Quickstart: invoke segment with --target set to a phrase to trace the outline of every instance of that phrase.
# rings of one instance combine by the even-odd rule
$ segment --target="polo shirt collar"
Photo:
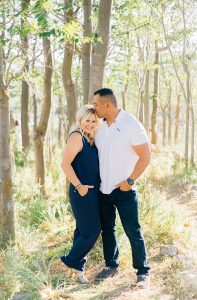
[[[123,116],[124,112],[121,108],[119,111],[119,112],[114,121],[114,123],[119,124]]]
[[[115,123],[116,125],[120,123],[121,120],[123,115],[124,115],[124,110],[122,109],[120,109],[119,112],[114,121],[112,124]],[[107,126],[107,122],[105,117],[103,120]]]

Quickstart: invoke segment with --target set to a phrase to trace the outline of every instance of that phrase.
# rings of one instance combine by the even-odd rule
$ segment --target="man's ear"
[[[107,108],[108,107],[110,106],[110,102],[108,100],[106,103]]]

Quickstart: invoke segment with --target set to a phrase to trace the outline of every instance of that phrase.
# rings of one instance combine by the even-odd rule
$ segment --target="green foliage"
[[[71,248],[72,244],[71,242],[66,242],[68,243],[64,243],[60,246],[57,246],[46,249],[45,254],[45,258],[49,261],[54,261],[56,259],[60,259],[58,258],[68,253]]]
[[[72,6],[68,4],[63,6],[57,8],[56,10],[55,8],[55,12],[68,12],[72,10]]]
[[[4,38],[0,37],[0,50],[5,46],[6,42],[6,40]]]
[[[15,135],[14,129],[11,133],[11,138],[12,144],[14,155],[14,157],[15,165],[20,167],[24,167],[27,161],[26,162],[26,157],[25,153],[18,149],[17,140],[16,133]]]
[[[190,166],[187,168],[184,163],[179,163],[181,162],[174,161],[173,165],[172,163],[172,168],[174,172],[174,178],[173,182],[176,182],[178,180],[182,180],[184,184],[185,183],[197,183],[197,168],[194,166]]]
[[[47,0],[37,0],[34,5],[32,9],[32,13],[33,12],[35,16],[39,27],[42,29],[46,28],[48,24],[47,15],[47,10],[50,6],[49,1]]]
[[[46,201],[43,201],[45,200],[41,198],[43,197],[39,197],[36,199],[31,201],[28,206],[28,211],[27,215],[28,221],[30,224],[31,225],[38,226],[43,220],[46,214]]]
[[[13,292],[13,286],[20,286],[23,291],[27,291],[31,294],[32,294],[34,298],[32,299],[37,299],[38,294],[38,290],[44,283],[39,273],[36,273],[28,267],[28,261],[23,259],[25,257],[21,257],[18,252],[12,249],[10,249],[6,254],[5,259],[6,271],[4,275],[2,277],[2,281],[4,282],[3,289],[3,293],[6,293],[7,296],[12,294]],[[20,282],[22,282],[22,287],[20,283]]]
[[[146,186],[146,193],[144,190],[143,199],[140,203],[140,217],[147,229],[146,228],[145,232],[147,243],[150,247],[157,246],[171,244],[177,239],[178,234],[176,230],[176,213],[172,210],[165,211],[161,202],[161,195],[156,193],[154,195],[152,190],[149,186],[150,192]],[[149,193],[149,197],[147,197],[147,193]],[[154,233],[154,239],[152,238]]]
[[[24,167],[26,161],[24,152],[17,150],[15,152],[15,162],[16,166]]]
[[[48,38],[51,36],[57,35],[56,34],[56,33],[55,29],[50,29],[52,30],[40,32],[39,36],[41,37]]]
[[[76,20],[71,20],[70,22],[64,25],[63,24],[62,31],[65,35],[66,40],[68,40],[68,41],[72,39],[72,38],[76,38],[80,33],[81,29],[81,27],[78,21]]]
[[[33,193],[28,196],[29,199],[23,199],[27,202],[25,206],[24,203],[19,212],[19,217],[20,217],[23,224],[23,226],[30,226],[37,227],[44,219],[46,215],[47,208],[47,204],[46,200],[40,191],[40,187],[37,184],[34,190],[29,189],[31,190],[29,191]],[[15,197],[19,197],[19,193],[15,193]],[[26,188],[30,188],[30,185],[29,187],[27,186]]]

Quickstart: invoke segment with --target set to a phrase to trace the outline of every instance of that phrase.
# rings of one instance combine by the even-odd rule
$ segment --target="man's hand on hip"
[[[124,181],[123,181],[116,185],[115,187],[120,189],[122,191],[127,191],[132,190],[132,186],[128,184],[127,180],[126,180]]]

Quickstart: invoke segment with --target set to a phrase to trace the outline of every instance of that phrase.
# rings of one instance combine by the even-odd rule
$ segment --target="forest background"
[[[155,0],[113,0],[53,0],[0,0],[0,222],[1,252],[0,265],[2,293],[1,299],[10,299],[15,293],[30,292],[31,299],[51,297],[51,293],[55,291],[59,297],[75,297],[61,287],[66,278],[56,270],[52,270],[52,266],[57,258],[71,247],[72,233],[74,223],[66,193],[66,181],[60,167],[66,136],[74,120],[77,108],[92,101],[94,91],[102,87],[112,88],[117,97],[119,106],[139,119],[144,125],[150,138],[153,153],[151,165],[146,174],[139,182],[139,189],[141,197],[141,217],[147,238],[150,257],[155,257],[155,250],[162,245],[182,243],[181,251],[184,252],[192,235],[185,232],[191,228],[188,217],[173,208],[164,214],[168,204],[163,200],[172,196],[183,199],[187,195],[187,201],[196,201],[196,163],[197,159],[195,126],[197,111],[196,69],[197,7],[197,0]],[[94,260],[100,265],[102,261],[102,247],[100,239],[90,260],[91,277],[94,273]],[[178,278],[171,284],[164,280],[164,285],[175,296]],[[129,251],[127,247],[121,257],[122,261],[129,265]],[[108,287],[104,286],[102,290],[97,290],[98,299],[104,299]],[[125,244],[125,237],[118,224],[119,239]],[[45,284],[50,291],[49,296],[42,296],[42,292]],[[105,299],[119,299],[110,292]],[[177,266],[173,260],[164,265],[172,264],[172,269]],[[83,294],[81,299],[94,299]],[[151,232],[156,234],[152,241]],[[186,292],[181,289],[180,296]]]

